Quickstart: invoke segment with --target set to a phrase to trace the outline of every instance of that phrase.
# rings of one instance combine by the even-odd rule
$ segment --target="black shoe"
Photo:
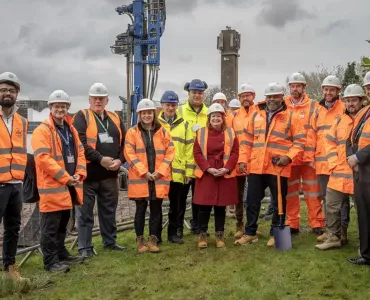
[[[370,266],[370,261],[365,259],[361,257],[359,258],[348,258],[347,261],[353,264],[359,265],[363,265]]]
[[[177,235],[173,235],[168,237],[168,241],[169,243],[182,244],[184,243],[183,239],[178,237]]]
[[[66,273],[70,271],[70,269],[68,265],[62,264],[58,262],[54,264],[49,267],[45,267],[45,270],[54,273]]]
[[[121,246],[117,244],[111,244],[113,245],[106,246],[103,248],[115,251],[122,251],[126,249],[126,247],[125,246]]]
[[[84,259],[84,257],[82,256],[69,256],[66,258],[60,259],[60,263],[65,265],[69,265],[69,266],[83,263]]]
[[[324,232],[325,231],[321,228],[314,228],[313,227],[312,232],[319,236],[323,234]]]
[[[93,257],[94,255],[93,251],[90,249],[83,249],[85,250],[80,250],[79,253],[81,257],[85,259],[89,259]]]
[[[292,234],[299,234],[300,230],[299,232],[299,228],[290,228],[291,235]]]

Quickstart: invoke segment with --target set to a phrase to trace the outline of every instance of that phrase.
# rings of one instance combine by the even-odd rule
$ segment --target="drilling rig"
[[[121,101],[127,104],[127,124],[132,126],[137,124],[137,117],[136,110],[138,102],[145,98],[153,99],[158,79],[158,74],[160,62],[160,40],[165,29],[166,17],[166,13],[165,0],[134,0],[131,4],[118,7],[114,10],[120,15],[128,15],[131,21],[126,31],[116,36],[116,40],[114,45],[110,47],[113,54],[123,55],[126,57],[127,93],[127,98],[120,97]]]

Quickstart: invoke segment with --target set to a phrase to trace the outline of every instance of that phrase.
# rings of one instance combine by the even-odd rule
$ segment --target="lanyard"
[[[104,126],[104,125],[98,116],[94,113],[95,118],[96,118],[102,127],[105,132],[108,133],[109,123],[108,117],[107,120],[107,127]]]

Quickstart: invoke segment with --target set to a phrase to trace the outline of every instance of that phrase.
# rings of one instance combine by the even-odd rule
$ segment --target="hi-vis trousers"
[[[305,200],[308,210],[308,220],[311,228],[323,228],[325,224],[325,217],[322,208],[322,200],[319,182],[315,173],[315,169],[307,165],[294,165],[291,170],[291,176],[288,181],[288,194],[286,198],[287,200],[287,224],[292,228],[297,229],[299,228],[300,214],[300,206],[299,193],[301,185],[301,179],[302,181],[302,186]]]

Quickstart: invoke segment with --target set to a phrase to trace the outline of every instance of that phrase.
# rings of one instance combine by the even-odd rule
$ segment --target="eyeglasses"
[[[9,92],[11,94],[17,94],[18,91],[16,89],[12,89],[2,88],[1,90],[0,88],[0,93],[5,94],[7,94]]]

